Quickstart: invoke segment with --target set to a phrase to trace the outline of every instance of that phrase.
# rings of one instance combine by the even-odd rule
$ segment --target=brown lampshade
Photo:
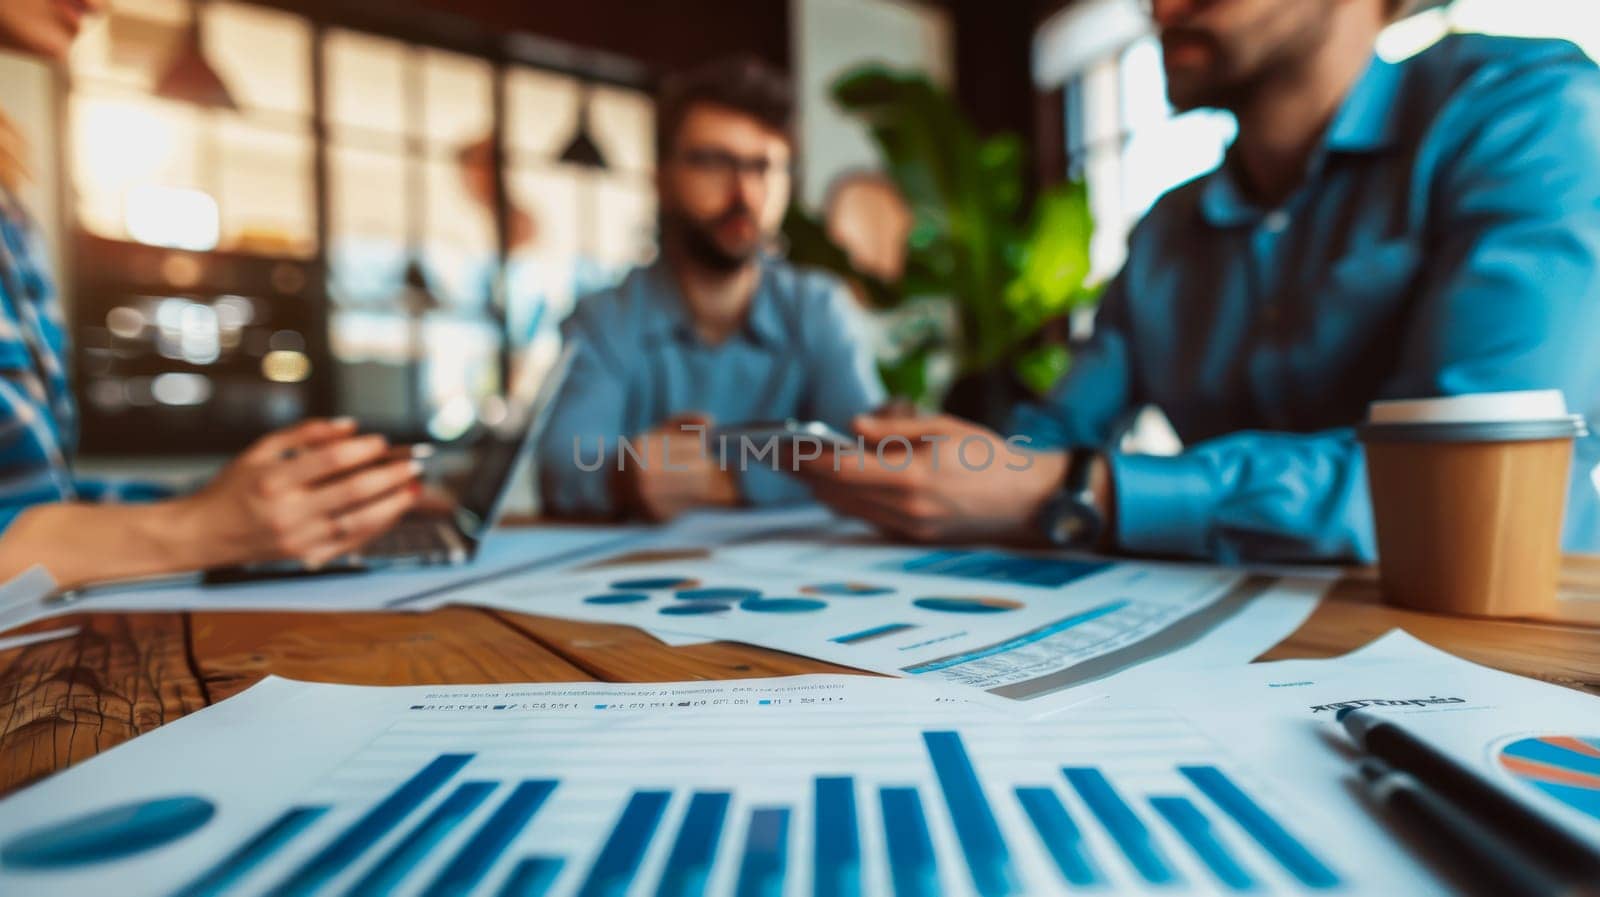
[[[155,94],[161,97],[207,107],[237,111],[237,105],[223,81],[206,59],[197,18],[188,28],[169,66],[156,85]]]

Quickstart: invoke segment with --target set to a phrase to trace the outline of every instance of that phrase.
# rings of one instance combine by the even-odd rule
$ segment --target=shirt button
[[[1267,215],[1263,222],[1263,226],[1266,231],[1270,233],[1280,233],[1287,228],[1290,222],[1290,217],[1287,212],[1280,210],[1276,210]]]

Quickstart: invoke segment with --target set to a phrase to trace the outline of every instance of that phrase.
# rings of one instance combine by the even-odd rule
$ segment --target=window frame
[[[338,310],[330,280],[330,153],[336,143],[328,107],[327,37],[334,31],[348,31],[404,43],[410,65],[431,49],[482,60],[490,68],[489,119],[493,156],[493,202],[491,221],[494,243],[491,301],[482,309],[498,335],[498,380],[502,391],[509,385],[518,347],[511,344],[506,312],[511,206],[507,182],[509,169],[529,153],[507,146],[506,77],[512,67],[526,67],[575,79],[585,91],[610,87],[637,93],[654,106],[656,77],[645,65],[607,52],[590,50],[527,34],[501,32],[455,14],[427,9],[398,9],[375,0],[330,4],[305,0],[231,0],[237,3],[294,15],[309,27],[309,138],[312,154],[310,180],[314,247],[309,257],[291,259],[307,272],[306,300],[313,306],[306,335],[313,366],[308,414],[334,414],[338,409],[338,364],[329,346],[332,317]],[[103,239],[87,231],[79,215],[79,183],[69,165],[60,181],[65,236],[63,282],[72,286],[72,328],[78,337],[89,322],[78,314],[111,284],[116,287],[124,260],[141,255],[152,259],[184,252],[140,245],[129,239]],[[437,155],[430,146],[413,150],[414,134],[405,134],[402,152],[407,164],[408,232],[415,230],[426,205],[427,161]],[[81,77],[68,68],[56,84],[56,114],[64,148],[76,146],[69,111],[75,97],[95,95],[105,84]],[[89,243],[115,249],[117,264],[81,295],[75,283]],[[214,251],[200,254],[229,264],[268,264],[285,260],[275,255]],[[281,124],[284,115],[300,121],[295,114],[240,108],[243,121]],[[598,213],[597,190],[581,191],[579,219],[593,219]],[[125,288],[132,295],[165,286],[127,274]],[[425,438],[425,421],[411,420],[406,429],[389,433],[400,438]],[[73,360],[80,389],[94,373],[86,370],[79,349]],[[217,448],[238,448],[250,434],[236,433],[218,441]],[[221,124],[209,121],[203,129],[214,144]],[[215,194],[220,166],[206,178],[207,189]],[[183,0],[193,16],[207,0]],[[131,96],[149,99],[152,93],[124,86]],[[408,106],[420,100],[413,86],[408,85]],[[421,258],[414,244],[407,249],[408,262]],[[580,239],[580,255],[590,244],[585,236]],[[407,110],[408,117],[422,115],[421,108]],[[418,360],[408,362],[415,378]],[[551,166],[560,164],[554,157],[542,161]],[[96,413],[86,403],[85,416]],[[101,448],[90,440],[85,448]]]

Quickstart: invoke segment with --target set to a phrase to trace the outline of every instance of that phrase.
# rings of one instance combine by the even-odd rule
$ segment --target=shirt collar
[[[646,274],[646,303],[651,312],[643,323],[644,333],[648,338],[695,342],[699,339],[677,282],[666,259],[662,257],[652,264]],[[754,344],[767,348],[776,348],[782,344],[786,330],[780,309],[770,262],[764,258],[761,262],[758,282],[741,333]]]
[[[1325,150],[1332,152],[1372,152],[1389,148],[1393,143],[1401,80],[1401,67],[1374,56],[1367,70],[1348,95],[1329,127],[1324,143]]]
[[[1381,151],[1393,145],[1395,125],[1394,117],[1401,83],[1399,66],[1374,56],[1366,71],[1348,94],[1330,123],[1319,151],[1314,156],[1311,164],[1313,173],[1328,153],[1360,153]],[[1241,226],[1252,222],[1263,213],[1249,201],[1239,186],[1233,170],[1234,158],[1231,150],[1221,166],[1207,177],[1202,189],[1200,208],[1207,223],[1217,227]]]
[[[1200,203],[1201,214],[1209,225],[1220,228],[1241,226],[1251,222],[1261,213],[1244,196],[1233,174],[1233,154],[1230,150],[1219,168],[1207,176],[1201,192]]]

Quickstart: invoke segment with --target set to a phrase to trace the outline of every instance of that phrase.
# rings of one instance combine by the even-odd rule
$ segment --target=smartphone
[[[858,440],[840,433],[824,422],[818,421],[805,421],[791,418],[775,421],[752,422],[713,429],[710,436],[714,443],[725,438],[731,446],[742,438],[758,447],[775,438],[781,448],[788,448],[804,443],[809,447],[820,444],[825,447],[855,447]]]

